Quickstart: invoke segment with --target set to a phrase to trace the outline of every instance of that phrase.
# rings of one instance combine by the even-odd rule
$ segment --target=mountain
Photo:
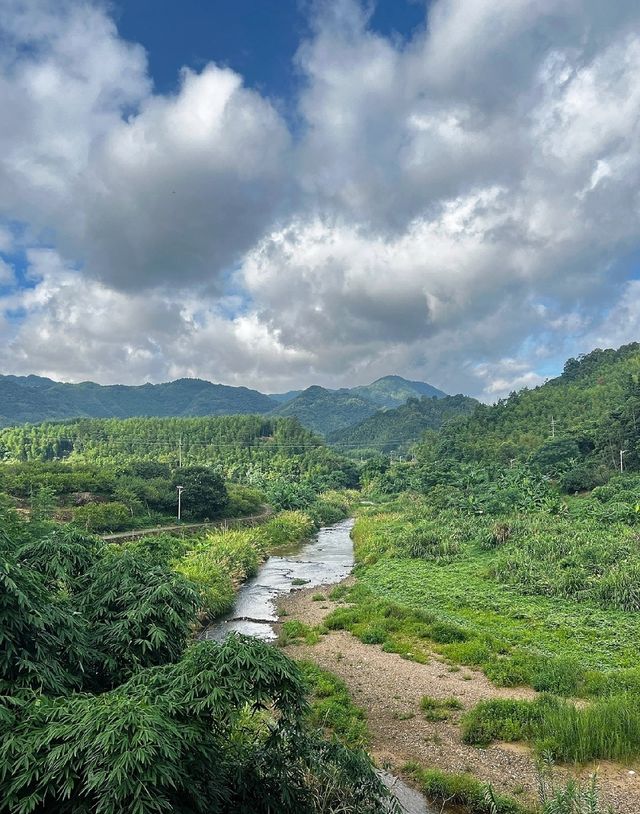
[[[292,400],[302,392],[301,390],[293,390],[283,393],[279,393],[267,394],[269,398],[278,403],[283,404],[288,402]]]
[[[426,383],[409,381],[399,376],[385,376],[369,385],[332,390],[317,386],[309,387],[275,409],[272,414],[283,416],[295,416],[305,426],[320,434],[326,435],[359,423],[386,408],[394,408],[405,403],[408,399],[425,396],[443,398],[446,394]]]
[[[317,386],[310,386],[293,399],[275,409],[272,414],[287,417],[296,417],[302,425],[320,434],[325,434],[359,422],[376,412],[380,408],[371,401],[356,394],[349,390],[330,390]]]
[[[358,395],[382,407],[394,408],[406,403],[409,398],[422,396],[444,398],[447,394],[429,384],[423,382],[407,380],[397,375],[388,375],[377,380],[369,385],[352,388],[350,392]]]
[[[233,387],[196,379],[185,378],[163,384],[125,385],[101,385],[91,382],[74,384],[57,382],[48,378],[37,376],[0,375],[0,426],[77,418],[167,417],[271,413],[276,416],[295,416],[308,429],[324,434],[358,423],[382,409],[396,407],[413,397],[424,395],[442,397],[442,392],[425,383],[406,380],[398,376],[386,376],[369,385],[348,389],[330,390],[316,385],[301,391],[295,390],[270,396],[244,387]]]
[[[75,384],[61,383],[39,376],[0,376],[0,426],[83,417],[190,416],[219,415],[243,413],[265,413],[273,409],[274,403],[268,396],[247,388],[215,384],[199,379],[180,379],[169,383],[134,386],[118,385],[104,386],[89,382]]]
[[[392,451],[404,451],[421,438],[426,429],[437,430],[447,421],[452,418],[471,414],[479,403],[475,399],[462,395],[454,396],[411,398],[404,404],[394,409],[379,411],[359,423],[328,434],[327,438],[328,444],[338,446],[346,454],[352,453],[358,455],[373,452],[388,453]]]

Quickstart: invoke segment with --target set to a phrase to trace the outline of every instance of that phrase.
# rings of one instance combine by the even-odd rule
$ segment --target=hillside
[[[247,388],[215,384],[199,379],[183,379],[161,384],[146,384],[138,386],[112,385],[104,386],[89,382],[74,384],[56,382],[50,379],[36,376],[0,376],[0,426],[82,417],[190,416],[247,413],[265,413],[272,409],[274,404],[268,396]]]
[[[408,398],[427,397],[444,398],[447,394],[427,383],[408,380],[396,375],[390,375],[381,378],[368,385],[351,388],[350,392],[360,396],[382,407],[394,408],[407,402]]]
[[[331,390],[317,386],[313,386],[288,399],[273,411],[274,415],[287,416],[295,416],[303,425],[316,432],[325,435],[356,425],[385,408],[394,408],[406,403],[408,399],[425,396],[442,399],[446,394],[426,383],[409,381],[399,376],[386,376],[368,385],[347,389]],[[287,398],[291,394],[277,394],[274,398]]]
[[[296,417],[302,425],[313,431],[324,435],[342,428],[358,423],[376,412],[380,408],[371,401],[355,394],[349,390],[330,390],[317,386],[312,386],[301,393],[293,399],[275,409],[272,414],[287,417]]]
[[[351,452],[358,455],[373,452],[405,451],[412,444],[419,440],[426,429],[437,430],[448,420],[458,416],[470,414],[478,404],[477,400],[461,395],[456,396],[411,398],[406,403],[394,409],[379,411],[358,424],[330,433],[327,437],[328,443],[338,446],[347,454]]]
[[[624,462],[627,469],[640,465],[640,343],[632,343],[616,349],[597,350],[566,363],[562,375],[532,390],[524,389],[493,405],[478,405],[472,416],[449,423],[444,428],[433,453],[440,461],[444,458],[482,462],[494,461],[502,463],[527,460],[532,454],[550,466],[553,460],[574,466],[604,467],[608,472],[619,467],[620,450],[625,450]]]

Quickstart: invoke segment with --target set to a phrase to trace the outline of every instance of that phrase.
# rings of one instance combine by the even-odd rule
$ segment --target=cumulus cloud
[[[30,284],[0,299],[11,349],[3,364],[58,375],[132,381],[190,374],[273,389],[313,383],[348,386],[392,371],[427,379],[451,392],[464,391],[490,399],[541,380],[539,368],[598,341],[637,338],[636,287],[629,279],[640,242],[640,6],[630,0],[610,4],[585,0],[434,0],[424,25],[405,42],[373,32],[368,9],[356,0],[325,0],[315,5],[312,33],[295,58],[301,82],[298,127],[291,134],[273,102],[246,86],[234,71],[211,64],[198,73],[183,70],[181,86],[172,97],[153,94],[142,48],[123,42],[103,6],[71,1],[8,0],[0,52],[0,101],[7,124],[0,129],[0,216],[26,222]],[[629,327],[611,331],[611,320]]]

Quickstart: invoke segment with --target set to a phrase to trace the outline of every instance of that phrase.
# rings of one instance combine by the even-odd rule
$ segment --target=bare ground
[[[495,698],[533,699],[535,692],[529,688],[498,688],[480,672],[465,668],[453,671],[434,652],[428,664],[419,664],[392,653],[386,653],[377,645],[365,645],[346,631],[332,631],[313,646],[291,644],[285,649],[293,658],[307,658],[336,674],[345,681],[355,702],[366,711],[372,739],[371,752],[378,763],[398,773],[406,761],[414,760],[426,767],[436,767],[449,772],[469,772],[503,792],[532,798],[536,798],[537,774],[530,749],[522,744],[494,744],[484,750],[463,744],[460,735],[460,718],[464,711],[452,713],[448,721],[434,722],[426,721],[418,706],[424,694],[440,699],[455,696],[467,710],[480,701]],[[622,766],[610,762],[578,769],[558,767],[554,770],[561,783],[571,774],[587,778],[592,771],[597,771],[602,798],[619,814],[640,814],[640,765]],[[318,602],[311,599],[320,589],[294,592],[279,603],[290,617],[312,625],[319,624],[337,604],[329,600]]]

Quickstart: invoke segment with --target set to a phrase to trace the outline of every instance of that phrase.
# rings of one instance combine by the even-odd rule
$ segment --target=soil
[[[420,664],[383,651],[379,645],[365,645],[346,631],[331,631],[315,645],[288,645],[286,651],[291,657],[309,659],[339,676],[346,683],[355,702],[365,710],[372,738],[371,751],[377,763],[398,775],[406,761],[416,761],[426,767],[436,767],[449,772],[470,772],[496,789],[524,800],[537,798],[538,776],[532,751],[524,744],[494,744],[484,749],[466,745],[461,741],[460,719],[465,710],[484,700],[495,698],[532,699],[537,694],[530,688],[499,688],[492,684],[483,673],[467,668],[451,668],[434,652],[427,664]],[[580,768],[555,767],[554,773],[561,784],[571,775],[587,779],[596,770],[602,800],[613,807],[616,814],[640,814],[640,765],[623,766],[609,762]],[[331,600],[313,601],[311,597],[322,589],[296,591],[280,602],[280,608],[291,618],[313,625],[318,625],[337,604]],[[419,708],[420,700],[425,694],[441,700],[453,696],[461,702],[464,710],[452,712],[448,720],[439,722],[427,721]]]

